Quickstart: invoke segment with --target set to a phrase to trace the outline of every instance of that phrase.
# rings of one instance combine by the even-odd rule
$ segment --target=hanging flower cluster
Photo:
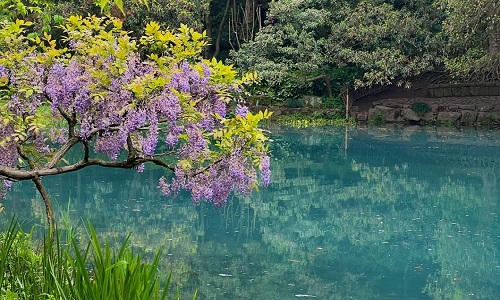
[[[48,35],[28,39],[23,30],[30,22],[3,23],[0,33],[0,178],[7,188],[9,180],[22,180],[74,171],[90,165],[99,165],[104,167],[137,168],[141,173],[145,163],[153,163],[174,171],[173,175],[159,178],[159,187],[165,195],[175,195],[180,190],[190,191],[194,202],[206,201],[223,206],[232,191],[248,196],[259,183],[266,185],[270,182],[270,170],[267,146],[268,139],[258,127],[258,122],[271,116],[268,112],[253,114],[240,103],[241,84],[254,78],[254,73],[238,79],[234,70],[218,61],[201,59],[201,52],[206,43],[206,35],[183,26],[176,31],[161,30],[154,21],[148,25],[142,38],[136,41],[124,31],[120,20],[71,16],[63,27],[67,48],[61,47]],[[75,162],[69,162],[63,158],[77,144],[84,149],[81,159]]]

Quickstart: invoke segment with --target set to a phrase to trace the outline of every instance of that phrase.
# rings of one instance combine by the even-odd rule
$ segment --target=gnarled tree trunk
[[[49,196],[46,190],[41,181],[41,177],[37,176],[32,179],[44,202],[46,210],[46,214],[50,232],[50,236],[52,239],[55,235],[55,218],[52,204]]]
[[[489,51],[490,57],[492,57],[500,55],[500,34],[497,30],[497,32],[491,32],[489,35]]]

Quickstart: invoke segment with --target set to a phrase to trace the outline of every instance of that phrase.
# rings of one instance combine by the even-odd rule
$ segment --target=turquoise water
[[[76,224],[82,233],[85,220],[90,220],[103,239],[120,242],[128,233],[132,233],[132,245],[147,255],[162,247],[164,251],[163,269],[166,273],[172,270],[174,279],[186,296],[198,288],[198,299],[439,299],[500,299],[500,152],[500,133],[496,131],[457,130],[450,128],[358,128],[294,129],[272,128],[272,185],[248,198],[234,197],[227,207],[217,209],[209,205],[194,206],[186,194],[174,199],[163,198],[156,188],[162,169],[147,169],[142,175],[132,170],[86,169],[76,173],[44,179],[48,191],[57,201],[58,219],[61,226],[69,222]],[[32,185],[28,182],[16,184],[3,203],[7,212],[16,212],[27,228],[45,223],[44,208]]]

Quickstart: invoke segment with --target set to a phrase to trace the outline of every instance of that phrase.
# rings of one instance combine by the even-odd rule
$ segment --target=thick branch
[[[150,162],[167,169],[174,171],[174,167],[157,158],[136,158],[132,159],[128,159],[123,161],[108,161],[100,159],[94,159],[82,160],[74,164],[56,168],[47,169],[47,168],[36,170],[20,170],[8,167],[0,167],[0,175],[13,180],[32,180],[37,177],[57,175],[79,170],[89,166],[99,166],[111,168],[117,168],[130,169],[144,163]]]
[[[79,142],[79,138],[73,136],[56,152],[50,161],[46,164],[45,164],[44,168],[49,169],[50,169],[56,166],[60,161],[72,147]]]
[[[311,78],[307,79],[306,82],[310,82],[318,80],[324,80],[326,85],[328,96],[329,98],[333,97],[332,91],[330,83],[330,80],[328,76],[324,74]]]
[[[76,121],[76,117],[73,113],[73,116],[69,116],[71,115],[63,108],[59,106],[58,105],[58,110],[59,112],[64,118],[67,121],[68,125],[68,133],[70,138],[74,136],[75,134],[74,130],[75,130]]]
[[[90,153],[90,149],[87,141],[82,141],[82,143],[84,147],[84,159],[82,160],[87,161],[89,160]]]

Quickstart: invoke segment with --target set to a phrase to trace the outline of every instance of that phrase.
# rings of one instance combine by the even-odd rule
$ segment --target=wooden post
[[[350,119],[349,118],[349,88],[347,88],[346,94],[347,92],[346,99],[346,106],[345,111],[346,109],[345,116],[346,120]]]
[[[344,150],[344,157],[347,157],[348,141],[348,127],[346,124],[345,129],[345,133]]]

